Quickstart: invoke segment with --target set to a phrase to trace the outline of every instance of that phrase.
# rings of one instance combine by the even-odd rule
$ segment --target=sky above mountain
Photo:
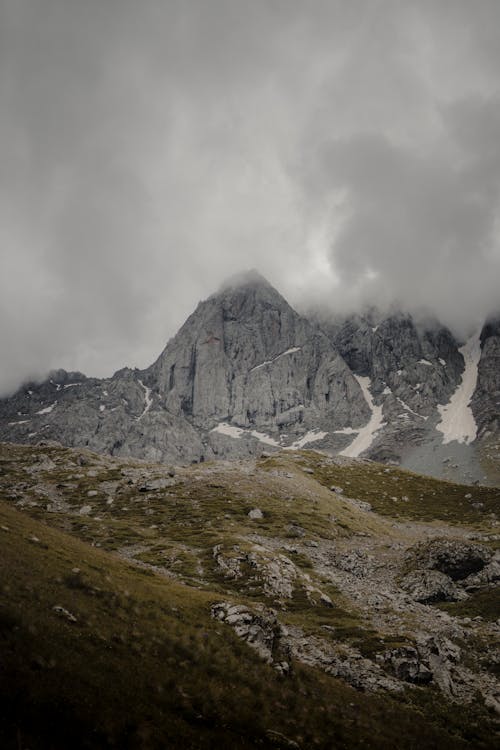
[[[352,310],[366,303],[428,309],[463,333],[500,305],[500,3],[496,0],[308,0],[84,0],[0,0],[0,347],[0,392],[4,393],[29,376],[59,366],[103,376],[124,365],[147,366],[201,298],[208,296],[232,273],[256,266],[296,307],[322,302],[336,310]]]

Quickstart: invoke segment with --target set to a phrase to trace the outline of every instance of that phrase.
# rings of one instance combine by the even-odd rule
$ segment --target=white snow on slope
[[[281,447],[279,442],[276,441],[272,438],[264,433],[261,433],[255,430],[250,431],[250,435],[254,437],[261,442],[268,445],[276,447]]]
[[[328,433],[316,429],[309,431],[295,442],[289,446],[283,446],[273,438],[264,433],[253,430],[248,430],[222,422],[215,427],[211,431],[236,439],[240,439],[245,436],[250,436],[255,438],[264,444],[279,448],[283,448],[287,450],[298,450],[310,443],[318,441],[324,438]]]
[[[428,366],[433,366],[432,363],[425,359],[421,359],[417,362],[420,364],[422,364]]]
[[[139,383],[144,390],[145,404],[143,411],[137,419],[138,421],[150,410],[153,400],[151,396],[151,389],[146,386],[141,380],[138,380]]]
[[[8,422],[8,426],[12,426],[16,425],[25,424],[29,423],[30,420],[19,420],[21,421],[16,421]]]
[[[235,439],[239,439],[245,436],[251,436],[263,443],[275,447],[281,447],[279,443],[269,436],[264,433],[261,433],[255,430],[250,431],[243,428],[236,427],[236,426],[221,422],[216,427],[211,430],[211,432],[215,432]]]
[[[41,415],[48,414],[52,412],[57,403],[57,401],[51,405],[40,410],[36,412],[36,414]]]
[[[465,367],[461,381],[447,405],[438,405],[438,410],[441,416],[441,420],[436,427],[443,435],[443,444],[455,441],[469,445],[477,437],[477,426],[470,406],[470,402],[476,388],[478,373],[478,366],[481,355],[480,329],[458,350],[463,355]]]
[[[396,396],[396,399],[404,409],[416,416],[426,421],[429,417],[421,415],[410,408],[409,405],[400,398]]]
[[[245,432],[245,430],[229,424],[222,422],[210,431],[215,432],[232,438],[237,439],[241,438]]]
[[[74,382],[76,383],[72,383],[64,384],[63,388],[66,389],[73,387],[81,386],[83,384],[80,382]]]
[[[301,350],[301,347],[293,347],[281,353],[271,360],[264,361],[264,362],[252,368],[251,368],[250,372],[252,372],[273,363],[282,357],[299,351]]]
[[[291,445],[286,448],[288,450],[300,449],[309,443],[318,441],[322,439],[328,435],[328,433],[315,429],[308,432],[295,442]]]
[[[375,405],[370,391],[371,382],[369,377],[355,376],[361,388],[366,401],[371,409],[372,413],[370,420],[364,427],[360,429],[357,436],[339,455],[350,457],[357,457],[371,446],[377,431],[384,425],[382,413],[382,406]]]

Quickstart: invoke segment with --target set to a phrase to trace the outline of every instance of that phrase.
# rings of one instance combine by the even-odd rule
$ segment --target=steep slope
[[[493,323],[485,327],[480,335],[476,334],[461,347],[450,331],[432,320],[418,323],[408,314],[394,313],[386,318],[373,309],[363,314],[335,320],[320,318],[320,325],[356,375],[363,378],[372,407],[372,420],[378,411],[378,429],[364,449],[362,455],[399,464],[434,475],[473,481],[498,481],[498,416],[500,399],[493,394],[498,393],[498,332]],[[352,447],[348,446],[343,453],[353,456]],[[484,439],[489,437],[491,443],[486,451]],[[486,453],[490,459],[488,465],[483,459]]]
[[[471,404],[478,428],[480,436],[484,436],[486,432],[499,434],[500,430],[500,317],[486,323],[481,332],[480,338],[481,344],[481,357],[478,365],[477,384]]]
[[[500,481],[499,420],[499,322],[492,319],[477,336],[462,345],[435,319],[417,323],[411,316],[397,311],[385,317],[375,310],[343,318],[300,316],[272,286],[255,271],[228,280],[223,288],[200,304],[152,365],[143,371],[124,368],[108,379],[87,378],[79,373],[54,372],[46,382],[27,384],[10,398],[0,400],[0,439],[31,443],[45,438],[116,455],[179,463],[256,455],[262,450],[311,446],[333,454],[367,457],[448,478],[493,483]]]
[[[82,446],[116,455],[133,455],[153,460],[182,461],[204,460],[213,456],[250,455],[266,444],[277,446],[316,442],[328,432],[362,424],[369,418],[369,408],[361,396],[360,386],[343,360],[325,335],[296,313],[271,285],[254,271],[227,283],[222,291],[201,303],[152,366],[143,371],[123,369],[107,380],[87,379],[59,371],[41,385],[30,384],[13,396],[0,402],[1,438],[29,442],[44,438],[57,439],[68,445]]]
[[[227,284],[222,292],[201,303],[152,367],[144,373],[144,382],[154,389],[160,402],[171,412],[180,413],[200,429],[212,431],[221,421],[246,430],[268,433],[277,445],[288,445],[307,431],[340,429],[362,423],[369,416],[357,382],[343,360],[324,334],[295,312],[274,288],[257,273],[253,272]],[[210,443],[220,445],[221,438],[211,434]]]

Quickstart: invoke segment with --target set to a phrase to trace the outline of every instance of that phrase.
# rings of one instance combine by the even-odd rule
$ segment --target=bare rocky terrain
[[[0,496],[3,504],[29,518],[83,541],[86,547],[120,559],[139,574],[149,573],[167,586],[180,584],[180,600],[203,595],[202,617],[236,638],[282,680],[293,680],[297,670],[305,667],[363,693],[425,709],[428,720],[442,727],[438,712],[447,710],[456,717],[466,711],[471,725],[453,728],[457,748],[469,733],[478,747],[493,747],[500,717],[500,596],[500,494],[497,488],[451,484],[376,463],[306,451],[285,451],[243,459],[177,467],[99,455],[85,450],[66,449],[48,442],[35,447],[3,444],[0,453]],[[61,594],[51,602],[55,614],[75,627],[82,615]],[[76,560],[70,573],[73,588],[86,587],[81,564]],[[32,546],[44,545],[42,535],[27,537]],[[301,746],[299,729],[286,747]],[[9,526],[1,526],[3,539],[9,536]],[[32,570],[34,587],[39,572]],[[330,746],[324,735],[321,746]]]

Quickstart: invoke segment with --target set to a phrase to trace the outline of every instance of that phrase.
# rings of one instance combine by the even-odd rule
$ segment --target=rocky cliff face
[[[479,435],[483,436],[487,433],[499,434],[500,428],[500,318],[488,322],[483,328],[480,336],[482,352],[478,367],[478,374],[477,385],[472,402],[472,407],[479,429]]]
[[[500,323],[494,321],[485,326],[480,337],[461,348],[448,329],[434,321],[419,325],[408,315],[400,313],[383,317],[374,310],[343,319],[312,320],[298,314],[274,288],[255,271],[229,281],[220,292],[201,302],[153,365],[142,371],[125,368],[106,380],[87,378],[80,373],[55,372],[43,383],[26,385],[10,398],[0,400],[0,439],[23,443],[53,438],[71,446],[86,446],[99,452],[177,463],[253,455],[265,449],[312,447],[353,457],[363,456],[404,465],[441,476],[452,469],[454,478],[485,479],[476,449],[487,436],[489,457],[497,455],[499,387]]]
[[[182,414],[200,429],[211,429],[219,421],[226,421],[243,428],[263,429],[278,437],[285,427],[293,432],[300,428],[345,427],[354,423],[360,425],[368,418],[368,409],[361,396],[360,388],[348,367],[328,338],[292,309],[276,290],[256,273],[230,284],[220,293],[201,303],[152,367],[144,373],[144,382],[150,385],[170,412]]]
[[[181,462],[236,455],[248,455],[262,449],[263,443],[272,447],[291,445],[294,441],[315,442],[329,430],[360,426],[369,419],[369,409],[356,378],[325,334],[295,312],[277,291],[255,272],[229,282],[221,292],[202,302],[152,366],[143,371],[123,369],[107,380],[87,379],[82,375],[58,371],[42,384],[30,384],[0,403],[1,435],[4,439],[27,442],[50,438],[116,455],[133,455],[149,459]]]

